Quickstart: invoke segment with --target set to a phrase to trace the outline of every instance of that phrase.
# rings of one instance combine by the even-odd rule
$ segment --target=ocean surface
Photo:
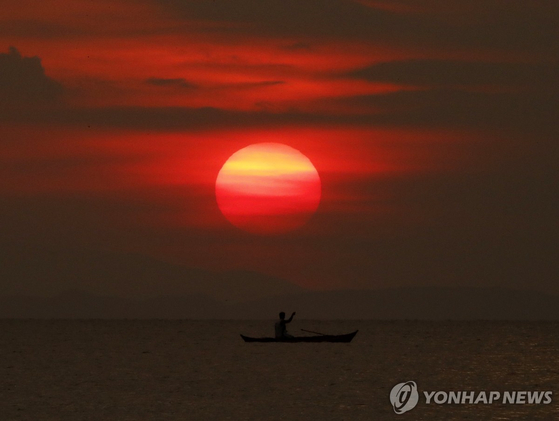
[[[244,343],[238,334],[270,337],[273,333],[273,321],[228,321],[44,320],[0,320],[0,420],[116,420],[399,420],[559,420],[559,322],[528,322],[320,321],[294,320],[289,326],[291,334],[307,335],[300,328],[329,333],[344,333],[360,329],[351,344],[320,343],[280,344]],[[426,404],[422,391],[464,391],[553,391],[551,404]],[[420,400],[416,407],[403,415],[395,414],[389,396],[392,386],[411,379],[418,384]]]

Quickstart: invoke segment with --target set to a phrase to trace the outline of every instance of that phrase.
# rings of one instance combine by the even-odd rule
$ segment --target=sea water
[[[239,335],[273,336],[273,321],[76,320],[0,320],[0,420],[116,420],[382,420],[386,419],[431,420],[514,420],[559,419],[559,323],[553,322],[417,321],[311,321],[296,319],[288,326],[291,333],[305,335],[300,329],[336,334],[360,330],[351,344],[321,343],[244,343]],[[553,391],[550,404],[515,404],[496,402],[489,404],[426,404],[423,391]],[[403,415],[396,414],[389,398],[393,385],[414,380],[420,397],[417,406]]]

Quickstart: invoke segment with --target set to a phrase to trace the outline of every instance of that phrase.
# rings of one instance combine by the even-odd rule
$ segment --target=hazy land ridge
[[[0,297],[0,318],[69,318],[198,319],[273,319],[279,310],[297,311],[298,317],[306,319],[328,319],[332,320],[355,319],[390,319],[453,320],[479,319],[498,320],[559,320],[559,297],[546,295],[538,292],[492,288],[452,288],[424,287],[420,288],[400,288],[377,290],[344,290],[321,292],[313,292],[265,297],[257,300],[240,303],[221,302],[203,295],[177,296],[161,296],[145,299],[136,299],[111,296],[100,296],[78,291],[71,291],[49,298],[22,296]]]
[[[453,319],[550,320],[559,319],[559,297],[538,292],[495,287],[487,288],[465,287],[407,287],[371,290],[350,290],[310,291],[281,279],[249,271],[237,271],[217,272],[178,265],[136,254],[30,251],[14,248],[0,256],[0,318],[82,318],[243,319],[273,319],[280,310],[288,312],[297,311],[299,318],[339,320],[346,319]]]
[[[27,296],[50,297],[74,291],[84,292],[98,296],[124,297],[129,299],[142,300],[163,296],[206,296],[216,301],[231,302],[254,300],[270,295],[295,294],[306,290],[279,278],[245,270],[238,270],[221,272],[189,267],[162,261],[139,254],[124,254],[83,252],[34,250],[30,251],[14,249],[0,255],[0,296]]]

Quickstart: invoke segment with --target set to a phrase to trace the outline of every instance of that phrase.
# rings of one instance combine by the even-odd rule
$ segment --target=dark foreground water
[[[290,327],[293,334],[301,328],[332,333],[360,330],[351,344],[245,344],[238,335],[268,336],[273,330],[273,322],[251,321],[22,321],[0,320],[0,420],[371,420],[394,419],[423,420],[509,420],[559,419],[559,324],[542,322],[425,322],[405,321],[385,322],[365,321],[319,322],[295,320]],[[426,404],[422,391],[463,391],[554,391],[553,401],[549,405],[499,403],[470,405]],[[396,415],[389,400],[389,392],[396,383],[414,380],[419,387],[420,401],[414,409],[403,415]]]

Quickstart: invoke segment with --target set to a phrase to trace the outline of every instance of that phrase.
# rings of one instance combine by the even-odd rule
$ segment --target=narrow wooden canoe
[[[339,335],[326,335],[308,336],[288,338],[282,338],[280,339],[268,337],[260,338],[254,338],[245,336],[241,334],[242,339],[246,342],[257,342],[266,343],[275,342],[288,343],[311,342],[309,343],[326,342],[349,343],[354,337],[357,334],[358,330],[351,333]]]

